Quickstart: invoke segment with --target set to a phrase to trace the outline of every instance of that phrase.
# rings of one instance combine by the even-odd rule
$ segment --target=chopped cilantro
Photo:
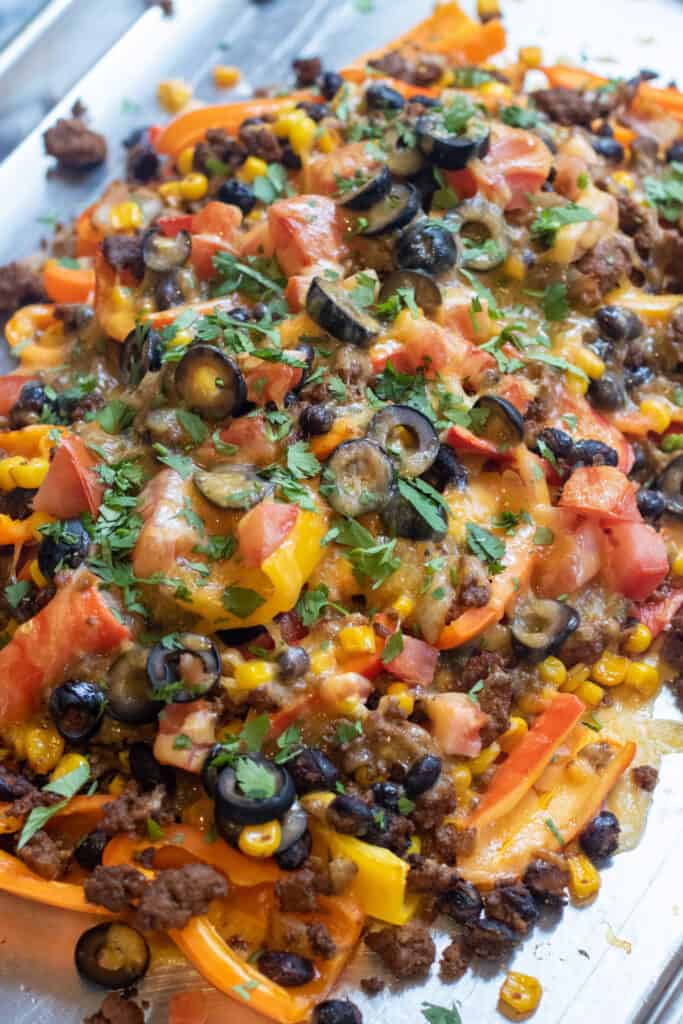
[[[538,124],[540,119],[537,111],[531,107],[521,107],[518,105],[515,104],[502,108],[499,113],[500,119],[506,124],[512,127],[526,129],[535,128]]]
[[[317,458],[310,450],[305,441],[298,441],[288,447],[287,452],[287,467],[289,471],[295,479],[305,479],[315,477],[321,471],[321,466]]]
[[[564,283],[556,282],[547,286],[543,294],[543,306],[545,318],[549,321],[561,321],[567,318],[569,307],[567,300],[567,287]]]
[[[469,549],[473,554],[487,564],[491,573],[496,574],[501,572],[503,568],[501,561],[505,554],[506,549],[505,542],[484,528],[470,521],[466,523],[466,538]]]
[[[441,494],[424,481],[417,478],[410,480],[399,478],[398,483],[398,490],[401,495],[427,523],[431,528],[439,534],[443,534],[446,528],[448,507]]]
[[[238,618],[242,619],[246,619],[265,603],[265,599],[254,590],[237,586],[229,586],[225,588],[221,599],[223,607],[229,612]]]
[[[25,580],[20,580],[8,585],[4,588],[4,595],[7,602],[12,609],[16,611],[23,598],[28,594],[31,588],[31,584]]]
[[[555,538],[552,530],[548,527],[544,525],[539,525],[536,529],[533,539],[533,543],[538,546],[548,546],[552,544]]]
[[[184,409],[178,409],[176,412],[176,417],[195,445],[199,445],[205,440],[208,435],[208,429],[201,418],[196,414]]]
[[[563,227],[570,224],[591,221],[595,219],[595,213],[571,201],[564,205],[551,207],[541,210],[532,222],[530,228],[532,238],[536,238],[549,247],[553,245],[557,232]]]
[[[265,204],[270,205],[278,198],[286,194],[288,183],[287,172],[282,164],[269,163],[265,175],[260,175],[255,178],[252,187],[255,196]]]
[[[154,443],[152,447],[157,456],[158,461],[166,465],[180,475],[183,479],[187,479],[192,473],[194,469],[194,464],[191,458],[183,455],[171,453],[167,447],[160,443]]]
[[[648,200],[656,207],[659,214],[666,220],[671,223],[677,222],[683,214],[683,163],[674,161],[669,166],[667,171],[661,179],[647,177],[644,181],[645,190]]]
[[[399,655],[404,650],[404,643],[402,631],[399,629],[388,638],[381,656],[382,664],[387,664]]]
[[[342,721],[337,724],[335,735],[335,740],[338,745],[344,745],[353,741],[354,739],[363,734],[363,726],[361,720],[356,720],[352,722]]]
[[[135,417],[135,411],[131,406],[119,399],[113,399],[95,413],[95,419],[106,433],[113,435],[117,435],[131,425]]]
[[[484,680],[479,680],[474,684],[468,692],[467,696],[471,703],[478,705],[479,701],[478,695],[484,687]]]

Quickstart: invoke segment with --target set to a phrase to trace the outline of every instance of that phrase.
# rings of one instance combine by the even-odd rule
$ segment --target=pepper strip
[[[89,903],[85,898],[83,886],[79,884],[55,881],[47,881],[30,871],[22,861],[0,850],[0,890],[30,900],[67,910],[109,917],[112,915],[105,908]]]
[[[53,368],[60,365],[65,361],[69,346],[65,338],[63,323],[54,317],[54,304],[31,304],[23,307],[16,311],[4,327],[4,333],[8,344],[23,366],[30,370]]]
[[[541,68],[546,76],[551,86],[572,89],[596,88],[607,84],[608,79],[583,70],[562,65]],[[646,82],[641,82],[636,93],[635,100],[644,100],[655,104],[678,120],[683,120],[683,93],[673,87],[659,88],[652,86]]]
[[[248,1007],[282,1024],[295,1024],[308,1019],[315,1005],[323,1000],[332,989],[353,952],[361,933],[364,917],[357,903],[353,899],[319,897],[322,914],[304,915],[306,920],[320,920],[326,924],[338,948],[336,956],[317,964],[317,976],[312,982],[296,989],[286,989],[276,984],[229,948],[206,916],[194,917],[183,930],[172,930],[168,933],[188,959],[215,988],[240,1001],[248,1000]]]

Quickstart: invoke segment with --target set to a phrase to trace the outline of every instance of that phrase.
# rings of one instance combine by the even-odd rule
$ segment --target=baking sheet
[[[198,96],[212,103],[226,97],[213,91],[209,70],[216,62],[238,64],[247,75],[236,95],[247,94],[253,86],[288,80],[290,59],[301,54],[321,54],[332,68],[407,28],[431,9],[428,0],[375,0],[368,14],[358,10],[369,5],[351,0],[279,0],[257,5],[236,0],[176,0],[176,17],[166,20],[157,9],[149,9],[56,107],[45,122],[0,166],[0,263],[33,250],[46,230],[41,218],[54,214],[66,219],[93,200],[121,166],[119,143],[132,129],[160,118],[154,99],[158,80],[181,75],[196,83]],[[567,908],[558,928],[554,919],[544,920],[508,965],[539,977],[545,990],[535,1024],[590,1024],[605,1020],[618,1024],[676,1024],[683,1021],[683,985],[681,978],[683,811],[679,761],[672,756],[664,760],[645,837],[637,849],[619,857],[604,874],[599,901],[586,909]],[[505,7],[511,47],[539,42],[549,57],[580,56],[607,75],[631,74],[640,67],[656,67],[669,79],[678,73],[683,10],[676,0],[625,0],[599,3],[594,0],[509,0]],[[0,897],[0,1020],[9,1024],[77,1024],[98,1006],[103,995],[79,982],[72,964],[72,947],[89,920],[4,896]],[[457,985],[441,985],[434,969],[428,983],[388,991],[372,1000],[354,993],[368,1024],[420,1024],[422,1001],[460,1008],[463,1024],[492,1024],[502,1019],[495,1009],[501,974],[485,969],[469,972]],[[107,165],[85,178],[45,177],[49,163],[42,152],[41,131],[78,96],[88,105],[94,125],[106,132],[111,148]],[[164,1023],[171,992],[203,984],[197,974],[172,955],[153,970],[140,993],[150,1003],[149,1024]],[[212,1023],[231,1021],[235,1004],[211,992]],[[358,977],[377,972],[376,963],[364,964],[362,955],[344,980],[351,992]],[[667,694],[656,704],[658,717],[676,717]],[[247,1012],[239,1024],[253,1024],[264,1019]],[[99,8],[103,0],[90,0],[91,8]]]

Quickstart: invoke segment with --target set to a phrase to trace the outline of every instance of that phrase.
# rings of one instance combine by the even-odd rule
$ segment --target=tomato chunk
[[[35,382],[35,378],[19,374],[0,376],[0,415],[7,416],[18,399],[24,385],[28,383]]]
[[[429,685],[433,679],[439,654],[438,650],[423,641],[407,635],[403,635],[403,648],[400,653],[385,664],[387,671],[408,683],[423,685]]]
[[[35,511],[47,513],[61,519],[74,518],[86,512],[97,516],[104,492],[104,486],[95,471],[98,461],[79,437],[72,435],[62,438],[46,475],[34,499],[33,506]]]
[[[427,699],[426,709],[432,724],[432,732],[437,743],[445,754],[473,757],[480,753],[482,746],[480,731],[490,718],[464,693],[446,693]]]
[[[637,485],[628,479],[625,474],[615,467],[609,466],[595,466],[576,468],[565,484],[559,503],[561,507],[571,509],[585,516],[611,523],[622,521],[640,522],[642,518],[638,509],[636,499]]]
[[[607,585],[612,589],[635,601],[645,600],[666,578],[669,568],[665,542],[653,527],[641,522],[617,522],[604,531],[603,554],[603,572]]]
[[[291,505],[265,500],[254,506],[241,520],[237,528],[239,549],[245,564],[250,567],[258,567],[272,554],[276,551],[293,528],[298,516],[298,507]]]

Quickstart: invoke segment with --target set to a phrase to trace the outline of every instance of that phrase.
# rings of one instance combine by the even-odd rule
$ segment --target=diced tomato
[[[503,204],[506,211],[525,209],[529,206],[528,195],[538,192],[546,180],[552,165],[552,153],[539,136],[524,130],[510,127],[495,121],[492,125],[490,149],[484,160],[473,162],[473,173],[478,185],[478,190],[488,198]]]
[[[158,718],[158,730],[154,745],[154,756],[160,763],[170,765],[194,773],[201,771],[207,752],[215,742],[215,733],[218,714],[216,708],[207,701],[199,700],[191,702],[168,704]],[[175,741],[179,735],[186,736],[190,742],[189,747],[186,742],[177,747]]]
[[[194,218],[192,214],[176,214],[159,217],[156,223],[162,233],[169,237],[175,237],[181,230],[185,230],[191,233],[193,229],[193,222]]]
[[[476,194],[478,186],[475,176],[469,168],[455,171],[444,171],[443,175],[447,185],[454,191],[459,200],[471,198]]]
[[[360,173],[370,177],[379,169],[380,163],[365,142],[360,141],[337,147],[330,154],[316,153],[306,162],[306,190],[319,195],[331,196],[337,192],[339,178],[353,178],[355,174]]]
[[[394,352],[386,354],[391,358],[392,366],[401,372],[413,374],[423,368],[427,377],[432,377],[445,370],[447,366],[455,361],[455,345],[444,328],[422,316],[414,318],[410,313],[397,317],[392,334],[401,347]]]
[[[226,241],[232,241],[242,221],[242,212],[238,207],[217,201],[210,201],[198,212],[192,215],[192,234],[200,234],[215,235]]]
[[[420,685],[429,685],[433,679],[439,655],[438,650],[423,641],[408,635],[403,635],[403,649],[398,655],[385,664],[387,671],[408,683]]]
[[[96,516],[102,501],[105,488],[94,470],[99,461],[89,450],[81,439],[73,434],[63,437],[56,451],[46,475],[34,499],[33,506],[35,511],[47,513],[61,519],[74,518],[86,512]]]
[[[303,195],[279,200],[268,208],[268,222],[272,249],[287,277],[302,273],[307,268],[323,262],[341,262],[347,249],[343,241],[343,223],[337,207],[333,200],[317,195]]]
[[[683,605],[683,590],[678,590],[661,599],[643,603],[637,608],[637,616],[640,622],[648,627],[654,639],[663,631]]]
[[[239,449],[236,456],[240,462],[257,465],[267,465],[273,462],[277,455],[277,446],[268,436],[266,429],[266,420],[260,415],[255,416],[244,416],[234,419],[228,427],[220,431],[220,438],[225,444],[234,445]]]
[[[25,384],[35,381],[36,378],[19,374],[0,376],[0,415],[7,416],[11,409],[18,399],[21,391]]]
[[[666,578],[669,568],[665,542],[653,527],[641,522],[616,522],[604,531],[603,550],[602,554],[604,579],[608,587],[635,601],[645,600]]]
[[[482,744],[480,733],[481,728],[489,721],[489,717],[465,693],[443,693],[425,700],[427,713],[431,721],[434,739],[445,754],[472,757],[476,756],[481,752]]]
[[[168,1024],[207,1024],[208,1018],[208,1006],[205,994],[199,990],[182,992],[173,995],[169,1003]]]
[[[295,525],[299,511],[297,506],[268,500],[263,500],[252,508],[240,521],[237,528],[239,550],[245,564],[250,567],[258,567],[278,549]]]
[[[524,416],[533,397],[533,386],[531,382],[516,376],[506,374],[501,377],[494,392],[509,402]]]
[[[474,305],[482,308],[473,309],[472,304],[475,294],[473,290],[462,285],[444,288],[443,304],[438,316],[439,322],[448,329],[454,329],[466,339],[480,343],[488,340],[496,331],[489,316],[488,305],[485,299],[481,299]]]
[[[601,544],[602,534],[598,524],[590,520],[576,522],[576,516],[568,511],[557,509],[551,527],[554,537],[552,544],[538,553],[534,576],[535,589],[540,596],[552,598],[564,594],[571,594],[579,590],[599,573],[601,565]]]
[[[316,692],[299,697],[290,704],[270,715],[270,723],[269,740],[276,740],[290,725],[315,713],[320,707],[320,695]]]
[[[628,479],[617,467],[607,466],[577,467],[565,483],[559,503],[561,507],[570,509],[585,516],[608,523],[623,521],[640,522],[642,517],[638,509],[636,499],[637,485]]]
[[[277,406],[282,407],[286,396],[298,385],[302,377],[302,369],[280,363],[259,360],[257,364],[244,372],[249,400],[262,407],[273,401]]]
[[[449,429],[446,439],[447,444],[457,451],[498,459],[510,459],[512,455],[512,450],[501,451],[494,443],[478,436],[467,428],[459,425],[453,425]]]

